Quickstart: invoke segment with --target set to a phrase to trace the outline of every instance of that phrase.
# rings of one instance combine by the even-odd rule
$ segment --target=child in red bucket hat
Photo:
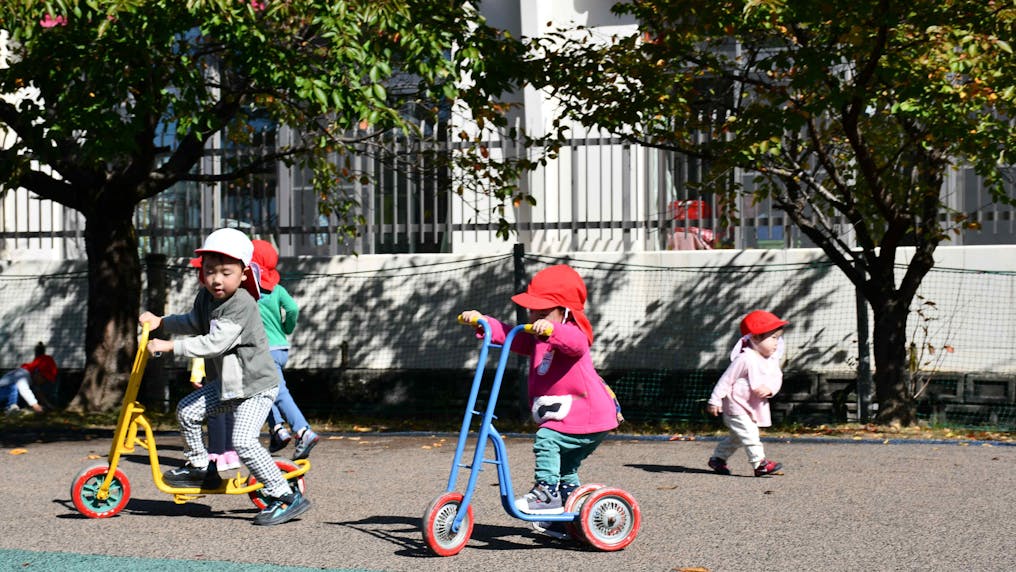
[[[760,427],[771,426],[771,414],[768,400],[779,391],[782,385],[780,362],[784,353],[783,329],[790,323],[767,311],[755,310],[746,315],[740,323],[741,336],[731,353],[732,362],[717,382],[708,401],[707,412],[715,416],[722,414],[723,422],[732,432],[716,446],[708,465],[716,473],[726,475],[732,474],[725,461],[740,447],[744,447],[756,477],[777,473],[783,465],[766,458],[760,436]]]
[[[529,356],[528,394],[533,419],[539,426],[534,443],[536,483],[528,494],[515,500],[519,510],[532,514],[561,513],[568,496],[579,484],[578,469],[582,461],[595,450],[609,432],[617,427],[621,419],[620,411],[613,393],[595,370],[590,353],[590,346],[594,338],[592,326],[583,312],[588,292],[582,278],[569,265],[557,265],[546,268],[535,275],[525,292],[513,296],[512,300],[529,311],[529,320],[536,334],[516,336],[510,348],[512,352]],[[460,314],[460,319],[468,324],[483,316],[490,325],[493,343],[503,343],[510,327],[491,317],[471,309]],[[563,528],[538,522],[533,524],[537,530],[558,538],[566,537]]]

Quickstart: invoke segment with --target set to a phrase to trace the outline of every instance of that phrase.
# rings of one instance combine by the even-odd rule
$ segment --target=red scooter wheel
[[[104,464],[91,466],[81,471],[74,479],[71,486],[70,495],[76,509],[82,514],[90,518],[109,518],[119,513],[126,505],[130,497],[130,485],[128,479],[118,468],[115,472],[107,496],[103,499],[98,498],[98,492],[109,471],[109,465]]]
[[[425,511],[422,519],[423,537],[429,549],[438,556],[451,556],[459,553],[465,546],[471,535],[474,524],[472,506],[469,506],[460,527],[457,531],[452,531],[452,523],[459,512],[463,495],[457,492],[446,492],[433,500]]]
[[[569,495],[564,506],[564,512],[576,512],[580,513],[583,506],[589,495],[594,491],[604,487],[602,484],[586,484],[578,487]],[[573,521],[565,524],[566,529],[572,538],[579,541],[588,543],[588,539],[586,539],[578,518]]]
[[[594,547],[603,551],[616,551],[624,548],[633,542],[638,533],[641,522],[641,514],[637,503],[629,493],[617,488],[605,487],[592,492],[583,504],[579,519],[585,539]]]

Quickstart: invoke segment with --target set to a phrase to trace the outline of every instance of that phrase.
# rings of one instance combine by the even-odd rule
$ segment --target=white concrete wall
[[[775,310],[793,323],[787,332],[788,369],[850,374],[857,367],[856,293],[837,268],[825,265],[822,252],[813,250],[677,251],[632,254],[576,253],[563,258],[527,257],[527,273],[567,259],[585,278],[591,295],[586,310],[595,327],[594,359],[600,368],[683,370],[724,368],[740,317],[755,307]],[[458,311],[474,308],[514,322],[512,257],[507,249],[498,256],[432,255],[370,256],[282,260],[283,282],[301,306],[300,323],[292,339],[291,368],[354,368],[373,369],[462,367],[475,364],[476,345],[453,320]],[[1016,374],[1010,346],[1016,334],[1016,246],[939,247],[937,267],[925,281],[910,321],[910,336],[921,351],[921,370],[931,372]],[[46,341],[64,367],[82,367],[87,283],[84,262],[21,261],[0,263],[0,353],[4,367],[14,367],[29,357],[35,342]],[[187,312],[197,289],[194,276],[184,259],[173,261],[168,313]]]

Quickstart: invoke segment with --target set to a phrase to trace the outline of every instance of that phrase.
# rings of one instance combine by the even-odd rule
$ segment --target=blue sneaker
[[[319,440],[319,436],[308,427],[304,431],[302,435],[298,437],[292,459],[295,460],[306,459],[309,455],[312,448],[316,445]]]
[[[254,520],[254,524],[268,526],[280,524],[284,523],[294,518],[307,511],[311,505],[310,501],[304,498],[299,491],[295,491],[287,495],[272,499],[268,506],[257,515]]]

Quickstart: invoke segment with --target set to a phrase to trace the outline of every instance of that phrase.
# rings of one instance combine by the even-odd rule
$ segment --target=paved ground
[[[307,485],[313,509],[298,520],[276,527],[253,527],[254,507],[245,496],[209,496],[181,506],[154,487],[146,457],[132,456],[121,466],[132,486],[131,501],[117,518],[96,520],[81,517],[70,502],[70,485],[80,468],[102,460],[110,445],[106,438],[27,442],[13,435],[0,437],[0,570],[66,570],[70,568],[120,570],[280,570],[277,566],[423,572],[447,570],[661,571],[697,567],[712,571],[1011,570],[1016,544],[1016,447],[993,444],[898,444],[804,441],[767,443],[767,453],[785,464],[784,476],[753,479],[742,456],[732,460],[735,476],[720,477],[703,468],[714,442],[617,439],[606,442],[583,466],[583,479],[618,486],[631,492],[640,504],[644,524],[636,541],[623,552],[605,553],[541,538],[501,510],[492,468],[481,475],[472,538],[459,556],[447,558],[432,557],[423,544],[419,523],[425,507],[445,486],[454,448],[454,436],[333,435],[314,449]],[[516,488],[528,487],[532,462],[529,438],[517,437],[507,441]],[[175,465],[181,458],[179,436],[171,434],[156,438],[162,458]],[[106,557],[133,557],[147,560],[110,559]],[[19,446],[27,453],[9,454]],[[188,560],[189,564],[158,559]]]

